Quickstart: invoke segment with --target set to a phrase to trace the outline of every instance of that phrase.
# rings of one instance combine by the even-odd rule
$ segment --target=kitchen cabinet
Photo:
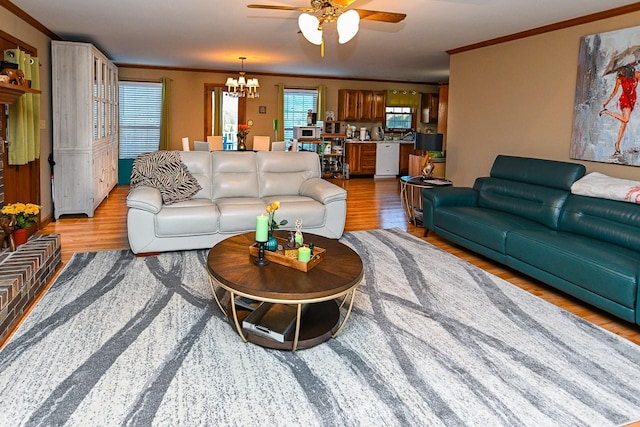
[[[437,124],[438,120],[439,100],[439,95],[431,93],[421,93],[421,123]]]
[[[369,122],[373,122],[384,121],[385,116],[386,96],[386,91],[376,91],[343,89],[338,91],[338,119],[344,121]]]
[[[376,157],[377,143],[346,142],[345,162],[349,165],[349,176],[371,175],[375,175],[376,165]]]
[[[386,91],[373,91],[371,101],[372,121],[378,122],[382,122],[384,128],[385,119],[386,97]]]
[[[415,153],[414,143],[400,143],[399,164],[399,174],[402,176],[409,174],[409,156]]]
[[[55,166],[54,171],[55,219],[64,214],[85,214],[92,218],[95,210],[117,184],[118,140],[118,68],[90,43],[64,42],[52,41],[53,152]]]

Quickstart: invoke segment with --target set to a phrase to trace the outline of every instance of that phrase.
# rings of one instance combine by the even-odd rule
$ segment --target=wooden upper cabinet
[[[383,121],[385,116],[386,96],[386,91],[377,91],[359,90],[341,89],[338,94],[338,120],[371,122],[374,121]]]
[[[360,91],[361,101],[360,105],[361,105],[358,121],[364,121],[369,122],[373,120],[373,113],[372,109],[373,97],[373,91]]]
[[[372,102],[371,106],[372,114],[372,121],[380,121],[384,123],[385,121],[386,94],[386,91],[372,91]]]
[[[360,116],[361,94],[360,90],[353,90],[343,89],[339,90],[338,107],[338,120],[344,120],[357,121]]]
[[[438,120],[439,100],[438,94],[426,93],[421,94],[421,112],[420,121],[424,123],[433,123],[437,124]]]

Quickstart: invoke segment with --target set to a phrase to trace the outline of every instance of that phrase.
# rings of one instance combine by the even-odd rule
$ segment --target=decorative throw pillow
[[[197,181],[190,173],[187,168],[181,160],[179,151],[156,151],[158,152],[144,153],[139,155],[134,161],[131,176],[131,187],[146,186],[157,188],[160,192],[165,204],[170,204],[182,201],[188,200],[202,188]]]

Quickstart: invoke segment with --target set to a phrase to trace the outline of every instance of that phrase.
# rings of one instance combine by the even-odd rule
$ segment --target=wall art
[[[575,106],[570,155],[572,159],[640,166],[640,107],[636,106],[637,96],[636,88],[640,79],[640,26],[582,37],[580,41],[575,100]]]

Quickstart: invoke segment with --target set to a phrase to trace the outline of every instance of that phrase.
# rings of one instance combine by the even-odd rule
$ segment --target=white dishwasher
[[[399,174],[399,155],[400,143],[387,141],[382,141],[377,143],[376,154],[376,169],[374,178],[395,177]]]

